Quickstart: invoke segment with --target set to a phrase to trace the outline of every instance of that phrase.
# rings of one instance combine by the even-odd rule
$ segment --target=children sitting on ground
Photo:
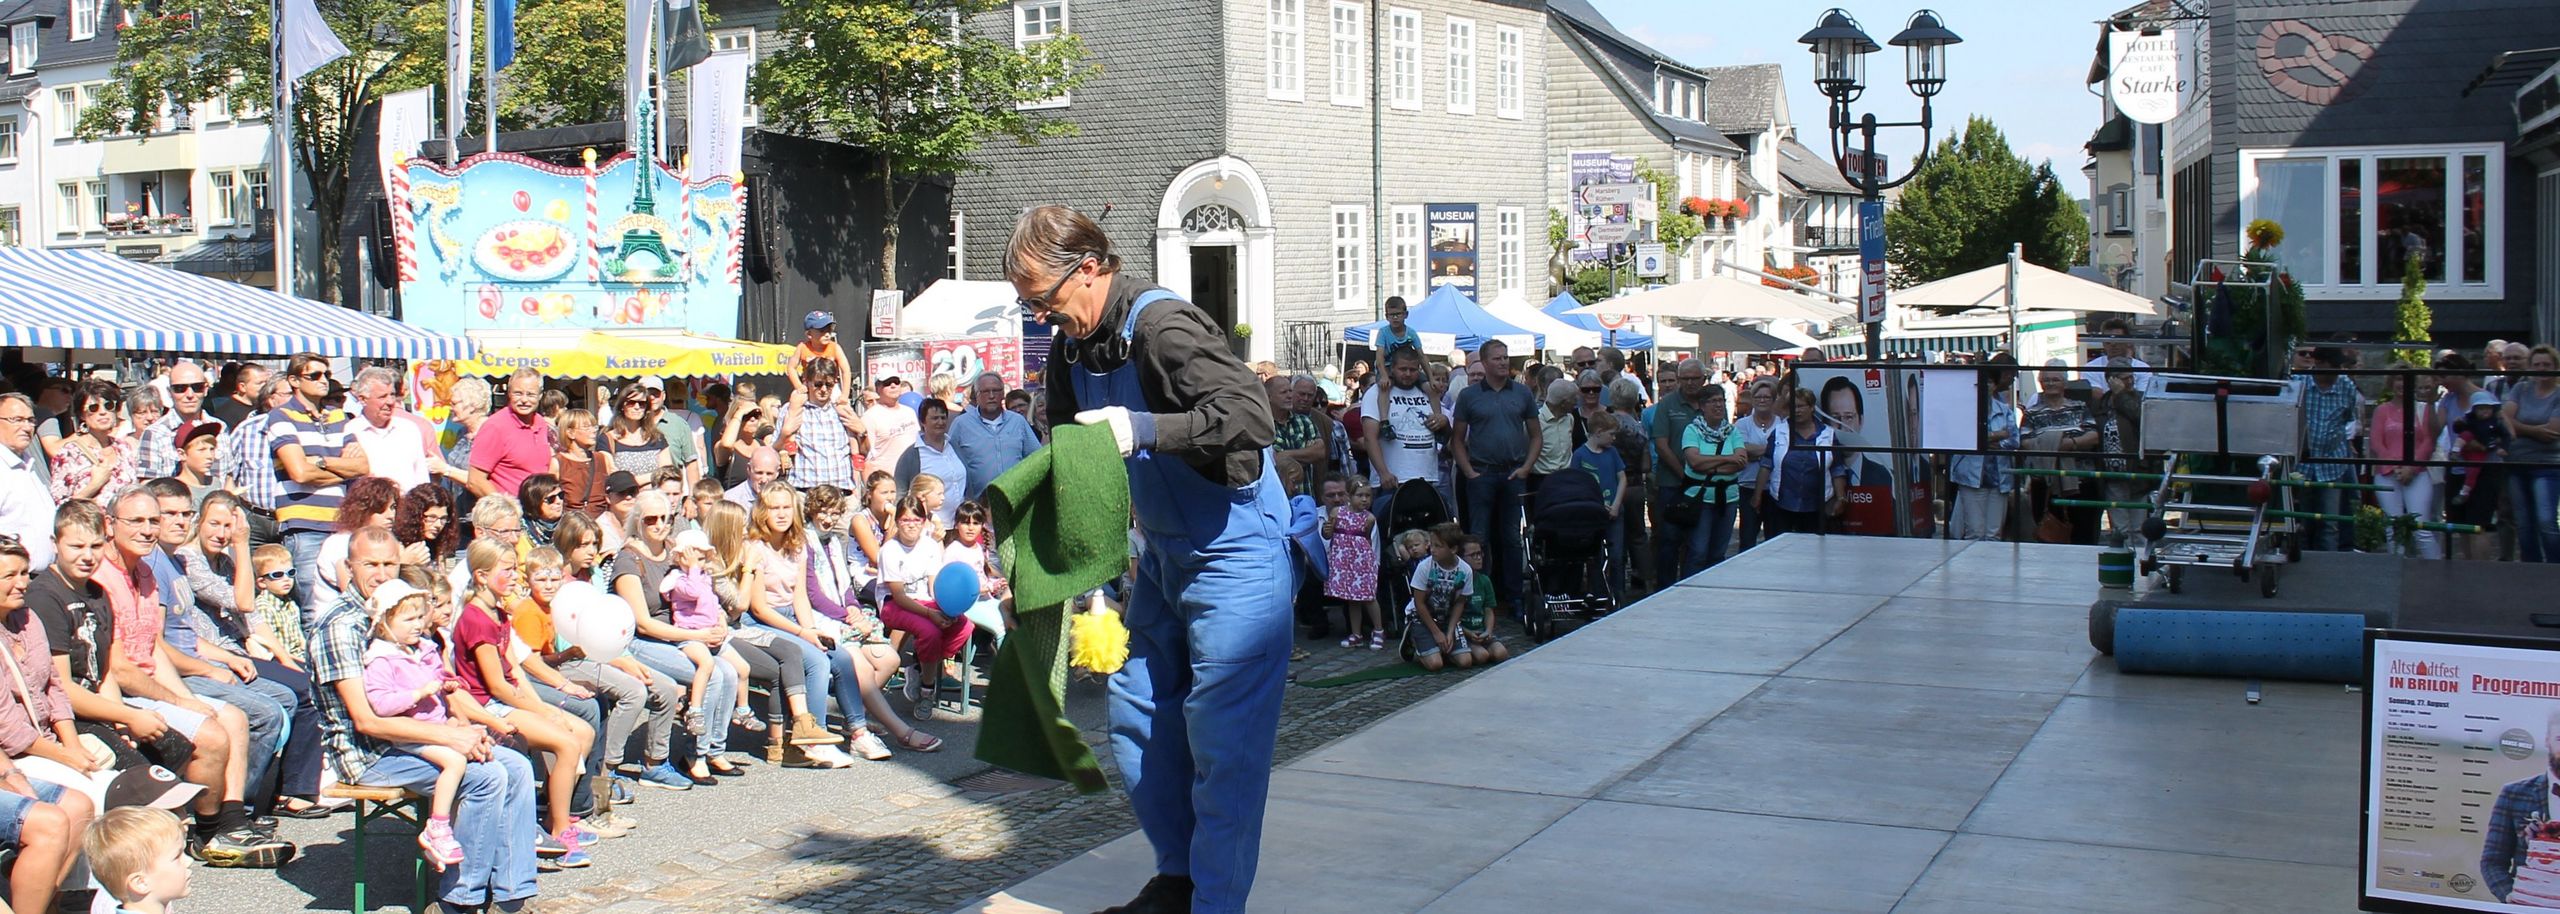
[[[1429,533],[1429,559],[1415,566],[1408,583],[1413,594],[1405,609],[1406,639],[1421,666],[1433,672],[1450,663],[1461,669],[1473,666],[1473,648],[1458,625],[1469,595],[1474,591],[1473,569],[1457,557],[1457,546],[1464,535],[1454,522],[1435,526]]]
[[[424,637],[429,625],[429,598],[425,592],[396,580],[377,588],[370,607],[374,614],[373,638],[361,657],[366,698],[376,716],[440,724],[449,718],[446,700],[470,701],[446,665],[438,644]],[[463,861],[463,849],[452,829],[451,814],[468,760],[460,752],[441,744],[396,744],[395,751],[413,755],[435,765],[440,771],[430,798],[430,816],[418,838],[427,862],[440,872]]]
[[[248,617],[250,647],[254,650],[261,647],[267,651],[268,657],[298,669],[307,668],[309,660],[301,612],[292,595],[295,587],[291,554],[284,545],[271,543],[256,548],[251,557],[257,578],[253,612]]]
[[[1458,627],[1470,645],[1477,648],[1485,664],[1497,663],[1508,659],[1508,647],[1495,636],[1493,631],[1497,615],[1493,610],[1497,592],[1484,559],[1482,541],[1472,536],[1465,537],[1460,551],[1462,563],[1474,570],[1471,593]]]
[[[189,895],[190,871],[183,828],[175,815],[153,806],[131,806],[106,811],[91,824],[81,843],[96,882],[119,903],[118,911],[127,914],[165,914],[173,902]]]
[[[1373,651],[1385,647],[1385,631],[1377,601],[1378,575],[1378,554],[1372,536],[1376,520],[1371,510],[1373,497],[1371,487],[1363,478],[1348,479],[1347,502],[1327,505],[1323,528],[1326,534],[1329,571],[1323,595],[1346,602],[1349,632],[1340,644],[1347,649],[1365,643]],[[1328,484],[1328,494],[1335,490]]]

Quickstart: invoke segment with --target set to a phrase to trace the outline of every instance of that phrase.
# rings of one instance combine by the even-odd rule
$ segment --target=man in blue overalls
[[[1142,829],[1155,849],[1157,874],[1132,901],[1104,913],[1241,912],[1254,877],[1290,644],[1293,585],[1286,533],[1290,509],[1268,456],[1274,429],[1262,385],[1227,345],[1227,331],[1192,304],[1125,272],[1098,225],[1072,210],[1052,204],[1026,212],[1008,242],[1004,269],[1026,310],[1054,327],[1054,348],[1044,376],[1052,422],[1108,425],[1126,459],[1136,524],[1145,543],[1124,619],[1131,636],[1128,664],[1109,681],[1112,747]]]

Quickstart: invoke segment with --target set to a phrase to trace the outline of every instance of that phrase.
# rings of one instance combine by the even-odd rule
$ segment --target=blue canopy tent
[[[472,341],[350,309],[147,264],[99,251],[0,248],[0,346],[125,351],[191,352],[272,356],[311,352],[328,356],[411,359],[463,359],[473,356]]]
[[[1567,292],[1559,294],[1540,310],[1545,313],[1575,327],[1601,334],[1602,344],[1613,348],[1640,350],[1653,348],[1656,342],[1652,336],[1624,329],[1612,329],[1603,324],[1597,315],[1572,313],[1584,305]]]
[[[1512,325],[1493,315],[1451,284],[1439,287],[1410,310],[1406,325],[1421,338],[1424,350],[1439,354],[1454,350],[1472,352],[1489,340],[1499,339],[1514,349],[1525,351],[1544,347],[1544,335]],[[1373,335],[1387,325],[1383,320],[1354,325],[1344,331],[1344,342],[1374,346]]]

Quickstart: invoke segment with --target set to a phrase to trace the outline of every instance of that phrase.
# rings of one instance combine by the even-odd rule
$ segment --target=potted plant
[[[1736,223],[1746,220],[1750,217],[1751,209],[1751,202],[1747,199],[1736,199],[1729,202],[1728,209],[1728,215]]]
[[[1685,215],[1696,217],[1702,217],[1707,214],[1710,201],[1702,197],[1696,196],[1684,197],[1681,203],[1681,212]]]
[[[2364,553],[2380,553],[2385,549],[2390,531],[2390,520],[2378,506],[2364,505],[2355,511],[2353,527],[2353,545],[2356,551]]]

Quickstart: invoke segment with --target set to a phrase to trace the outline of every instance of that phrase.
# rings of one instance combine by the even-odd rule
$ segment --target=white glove
[[[1113,406],[1081,411],[1073,416],[1076,423],[1082,425],[1106,425],[1110,428],[1121,456],[1130,457],[1135,451],[1135,438],[1130,418],[1130,412],[1124,407]]]

